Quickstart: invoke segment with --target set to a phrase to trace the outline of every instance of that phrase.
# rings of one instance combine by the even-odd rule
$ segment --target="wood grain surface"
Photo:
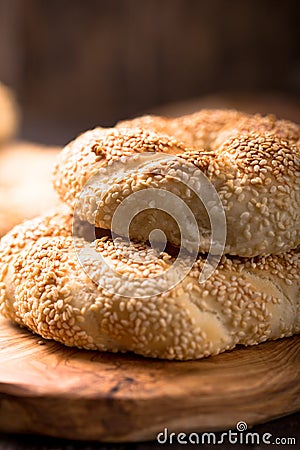
[[[0,431],[7,433],[34,433],[72,439],[100,440],[110,442],[152,440],[166,427],[171,431],[178,432],[220,430],[234,427],[238,421],[243,420],[250,426],[300,410],[300,336],[266,343],[254,347],[242,348],[200,361],[182,362],[172,362],[148,359],[128,354],[111,354],[83,351],[65,347],[52,341],[46,341],[24,329],[19,328],[4,319],[0,319]]]

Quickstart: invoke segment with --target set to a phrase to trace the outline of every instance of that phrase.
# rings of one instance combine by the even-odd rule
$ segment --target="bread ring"
[[[16,227],[0,241],[0,302],[2,314],[47,339],[54,339],[68,346],[105,351],[132,351],[141,355],[161,358],[187,360],[220,353],[238,345],[254,345],[266,340],[289,336],[300,331],[300,283],[299,274],[300,264],[299,251],[295,250],[275,256],[244,259],[223,257],[220,265],[211,278],[203,284],[198,284],[198,276],[204,261],[199,257],[190,273],[181,283],[170,290],[154,297],[144,298],[124,297],[120,294],[122,286],[114,286],[115,292],[109,292],[97,285],[89,278],[76,257],[73,238],[71,234],[72,218],[69,212],[59,211]],[[130,278],[142,279],[143,289],[151,291],[156,276],[170,267],[173,258],[164,253],[154,261],[146,259],[151,249],[139,244],[132,244],[132,248],[139,253],[141,263],[133,262],[127,249],[119,256],[111,239],[104,238],[90,243],[80,240],[82,247],[88,248],[92,246],[114,266],[116,270]],[[99,263],[97,268],[105,279],[105,267]]]
[[[155,117],[147,117],[134,120],[126,124],[153,126],[159,133],[142,128],[130,128],[96,129],[87,132],[68,145],[61,154],[54,172],[54,185],[62,200],[74,207],[83,188],[92,175],[115,160],[122,160],[122,157],[145,152],[158,152],[177,156],[200,170],[214,186],[224,207],[227,223],[226,253],[246,257],[281,253],[297,247],[300,243],[300,162],[299,127],[287,121],[277,121],[272,117],[251,116],[233,111],[207,111],[190,116],[171,120]],[[179,186],[171,176],[173,166],[159,162],[156,166],[151,163],[151,170],[142,161],[141,165],[125,163],[123,176],[121,170],[111,176],[111,180],[100,188],[98,184],[92,185],[84,203],[81,207],[84,218],[99,227],[111,229],[112,217],[119,204],[133,193],[149,187],[158,187],[175,193],[185,201],[193,212],[202,235],[206,236],[209,231],[209,222],[203,206],[196,202],[193,193],[186,193],[186,186]],[[131,238],[145,241],[156,224],[163,224],[163,230],[172,244],[180,246],[180,236],[175,224],[160,211],[148,211],[137,217],[131,229]],[[209,238],[199,242],[199,252],[208,252]],[[167,134],[161,134],[169,131],[185,139],[186,144]],[[163,179],[158,181],[155,172],[163,169]],[[207,145],[207,149],[196,147],[201,143]],[[192,135],[192,123],[196,134]],[[208,126],[210,116],[213,124]],[[228,139],[230,133],[233,137]]]
[[[203,147],[207,150],[217,150],[226,140],[239,135],[247,135],[252,132],[259,134],[271,133],[282,139],[287,140],[293,144],[299,143],[300,139],[300,126],[288,120],[279,120],[273,115],[262,116],[258,114],[252,115],[233,110],[204,110],[191,114],[176,118],[171,118],[156,116],[144,116],[118,123],[116,127],[125,128],[136,128],[136,127],[171,135],[189,145],[199,147]]]

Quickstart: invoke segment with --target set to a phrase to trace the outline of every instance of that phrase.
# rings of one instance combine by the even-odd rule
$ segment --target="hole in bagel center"
[[[148,209],[137,214],[133,219],[129,227],[129,240],[133,243],[143,243],[152,248],[158,255],[164,252],[173,257],[177,257],[179,253],[180,249],[181,232],[174,218],[164,211],[160,211],[153,209]],[[99,227],[94,227],[95,238],[100,239],[106,237],[112,238],[111,230],[104,229]],[[175,235],[180,245],[175,245],[170,242]],[[120,239],[125,235],[119,235]]]
[[[165,234],[162,230],[157,228],[152,230],[149,235],[149,242],[151,246],[157,253],[161,253],[165,251],[167,243],[167,238]]]
[[[157,246],[165,250],[168,241],[174,243],[174,242],[180,246],[181,232],[176,220],[167,212],[159,209],[150,208],[143,210],[136,214],[131,221],[129,228],[129,234],[130,240],[146,242],[150,243],[151,246]]]

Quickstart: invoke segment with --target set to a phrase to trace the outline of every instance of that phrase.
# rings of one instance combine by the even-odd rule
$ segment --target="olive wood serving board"
[[[35,433],[65,438],[119,442],[126,441],[154,440],[165,427],[171,432],[181,432],[222,430],[235,427],[237,421],[245,421],[249,426],[300,410],[300,336],[265,343],[255,347],[241,348],[199,361],[177,362],[148,359],[129,354],[111,354],[83,351],[65,347],[53,341],[46,341],[24,329],[20,328],[1,318],[0,323],[0,431],[5,432]]]

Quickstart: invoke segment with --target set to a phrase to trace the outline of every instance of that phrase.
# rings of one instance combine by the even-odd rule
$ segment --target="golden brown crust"
[[[216,150],[227,139],[240,135],[246,135],[252,132],[259,134],[271,133],[294,144],[300,141],[300,126],[288,120],[279,120],[273,115],[262,116],[258,114],[252,115],[234,110],[211,110],[205,109],[195,113],[172,119],[156,116],[143,116],[135,119],[119,122],[116,127],[125,128],[138,127],[170,135],[192,146],[199,146],[208,149]]]
[[[140,355],[179,360],[195,359],[220,353],[239,345],[254,345],[269,339],[276,339],[300,332],[300,248],[299,213],[300,209],[299,186],[299,127],[289,122],[276,120],[273,116],[252,116],[234,111],[205,111],[176,119],[153,117],[138,118],[111,129],[96,128],[84,134],[68,145],[61,154],[54,175],[54,184],[61,197],[72,209],[66,207],[16,227],[0,241],[0,311],[7,317],[47,339],[54,339],[68,346],[105,351],[132,351]],[[131,243],[129,247],[119,238],[119,248],[111,238],[106,237],[88,242],[82,238],[72,237],[73,211],[81,191],[91,176],[108,167],[112,171],[101,186],[91,184],[82,204],[81,214],[93,224],[110,229],[112,216],[117,205],[134,193],[149,187],[158,187],[174,193],[189,206],[202,229],[206,230],[204,212],[191,191],[177,182],[173,174],[184,162],[192,166],[191,177],[200,170],[213,184],[224,206],[228,228],[226,252],[246,256],[260,255],[248,258],[224,256],[213,274],[203,284],[198,281],[204,267],[206,257],[199,255],[188,275],[169,286],[163,277],[175,263],[175,257],[165,253],[158,254],[144,243]],[[137,220],[131,230],[135,239],[146,240],[153,224],[159,224],[173,244],[180,245],[180,240],[169,219],[157,210]],[[146,151],[152,157],[140,163]],[[117,173],[113,173],[115,161],[120,165]],[[135,158],[129,163],[125,157],[131,155]],[[157,153],[160,159],[153,160],[152,153]],[[200,182],[194,175],[194,184]],[[272,252],[278,255],[262,256]]]
[[[295,248],[300,244],[300,199],[299,195],[300,165],[299,127],[291,122],[277,120],[272,116],[252,116],[234,111],[211,110],[176,119],[147,116],[120,124],[118,128],[90,130],[64,149],[56,166],[54,177],[55,187],[62,199],[74,207],[80,193],[90,177],[112,162],[137,153],[152,152],[177,156],[200,169],[212,183],[220,197],[226,214],[227,230],[226,253],[247,257],[259,255],[275,254]],[[125,171],[123,179],[116,173],[102,191],[96,184],[94,190],[90,189],[90,203],[83,206],[85,218],[97,226],[111,230],[113,214],[120,203],[131,194],[147,187],[158,187],[179,194],[192,210],[195,216],[201,233],[208,234],[209,221],[204,218],[205,210],[190,193],[185,197],[186,187],[180,188],[170,177],[170,171],[165,170],[163,179],[157,180],[143,163]],[[170,221],[166,220],[163,212],[150,211],[148,215],[144,213],[132,228],[132,238],[147,241],[151,227],[143,226],[146,222],[164,224],[163,230],[173,245],[180,246],[180,236]],[[199,246],[199,251],[209,251],[206,241]],[[95,209],[100,205],[100,212],[95,223]],[[176,140],[180,137],[185,143]],[[162,168],[159,161],[156,167]]]
[[[122,297],[119,292],[127,286],[115,286],[115,291],[107,290],[90,280],[78,262],[71,233],[71,214],[67,211],[60,211],[18,226],[2,239],[0,246],[0,296],[1,310],[4,315],[48,339],[54,339],[67,345],[106,351],[132,351],[145,356],[182,360],[199,358],[234,348],[237,344],[252,345],[266,340],[289,336],[300,331],[299,275],[300,263],[299,251],[294,250],[277,256],[261,257],[246,259],[223,257],[220,265],[211,278],[201,285],[197,279],[205,261],[200,257],[189,274],[180,284],[168,291],[150,298]],[[152,289],[151,280],[168,268],[174,259],[163,253],[155,262],[147,260],[147,255],[150,249],[140,244],[134,244],[119,255],[111,239],[104,238],[91,244],[82,241],[80,245],[94,248],[106,258],[119,273],[126,273],[143,280],[143,291]],[[141,258],[140,263],[131,259],[130,249],[138,251]],[[100,263],[98,271],[104,270]]]

